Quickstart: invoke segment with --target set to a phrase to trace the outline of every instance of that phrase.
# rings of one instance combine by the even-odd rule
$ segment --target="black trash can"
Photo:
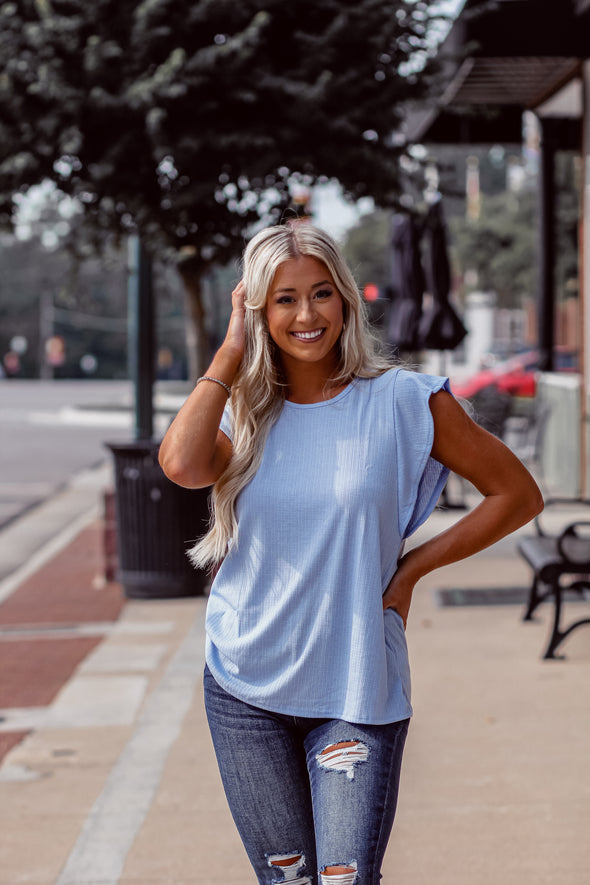
[[[137,441],[130,443],[105,443],[114,455],[116,499],[117,537],[119,568],[117,576],[128,598],[155,599],[202,595],[210,582],[207,573],[192,566],[185,551],[207,530],[209,516],[209,489],[184,489],[167,479],[158,462],[159,443],[151,441]]]

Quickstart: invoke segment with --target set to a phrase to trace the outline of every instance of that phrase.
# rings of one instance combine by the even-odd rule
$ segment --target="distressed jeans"
[[[235,822],[260,885],[288,882],[292,885],[377,885],[381,878],[380,869],[394,819],[402,756],[409,720],[383,725],[356,724],[338,720],[294,717],[268,712],[240,701],[222,689],[206,667],[204,679],[206,711],[225,793]]]

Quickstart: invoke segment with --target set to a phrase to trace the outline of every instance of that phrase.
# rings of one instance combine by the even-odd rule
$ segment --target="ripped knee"
[[[281,882],[288,883],[292,885],[312,885],[311,879],[305,875],[300,875],[303,871],[305,867],[305,856],[300,853],[293,853],[291,854],[276,854],[267,856],[269,866],[274,867],[281,871],[282,875],[281,879],[276,880],[277,883]]]
[[[320,877],[321,885],[354,885],[357,878],[357,864],[354,862],[346,864],[338,864],[326,866],[320,873]]]
[[[316,760],[319,766],[328,770],[345,772],[348,779],[352,780],[354,777],[354,769],[357,764],[367,761],[369,753],[368,747],[360,741],[354,740],[348,740],[329,745],[316,756]]]

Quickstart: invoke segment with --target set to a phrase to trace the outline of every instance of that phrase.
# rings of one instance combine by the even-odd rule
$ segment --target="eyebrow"
[[[320,282],[313,284],[311,288],[314,289],[324,285],[328,285],[332,286],[334,285],[330,280],[325,280]],[[279,292],[284,292],[288,293],[298,291],[294,288],[290,288],[284,287],[285,288],[280,288],[273,291],[273,295]]]

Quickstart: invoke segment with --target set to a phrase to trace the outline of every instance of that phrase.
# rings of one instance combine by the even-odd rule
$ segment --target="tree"
[[[517,194],[508,191],[490,196],[482,194],[480,218],[471,221],[463,216],[450,219],[453,250],[462,273],[468,270],[477,272],[477,289],[496,291],[498,298],[498,306],[506,308],[520,307],[522,296],[533,294],[535,283],[535,253],[537,237],[535,227],[536,193],[530,189],[526,189]]]
[[[450,218],[449,223],[452,232],[453,252],[460,270],[463,274],[468,270],[477,271],[477,288],[493,290],[497,293],[499,306],[509,308],[521,307],[522,297],[533,297],[537,283],[538,261],[537,199],[536,183],[533,179],[517,192],[508,190],[482,194],[480,217],[476,220],[467,219],[464,213]],[[580,198],[576,173],[576,155],[570,152],[561,151],[556,154],[556,249],[555,284],[558,301],[578,295],[578,234]]]
[[[355,226],[349,230],[343,248],[345,256],[360,286],[364,287],[367,283],[374,283],[382,292],[391,282],[391,220],[388,212],[378,210],[367,215],[362,216]]]
[[[293,179],[309,185],[325,179],[338,178],[350,200],[371,194],[381,206],[395,205],[399,188],[398,160],[402,149],[391,136],[399,127],[403,103],[422,96],[430,68],[422,63],[432,47],[431,24],[438,15],[422,0],[225,0],[14,0],[0,5],[0,222],[9,225],[14,217],[13,195],[47,178],[81,202],[88,225],[99,242],[102,232],[137,233],[153,251],[174,251],[189,297],[191,315],[202,329],[201,279],[214,263],[223,263],[242,249],[244,235],[256,222],[278,220],[289,201]]]

